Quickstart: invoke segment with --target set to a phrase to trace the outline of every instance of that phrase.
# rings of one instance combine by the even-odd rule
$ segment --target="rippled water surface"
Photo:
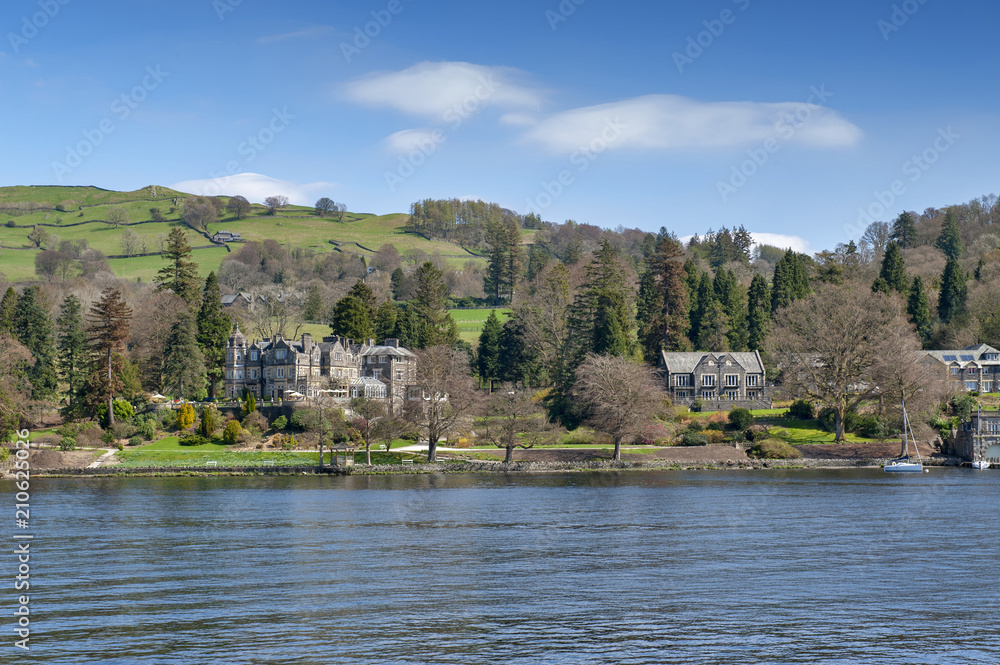
[[[919,477],[893,477],[877,471],[672,472],[514,477],[475,476],[87,479],[33,480],[32,649],[29,662],[64,663],[846,663],[994,663],[1000,661],[1000,593],[997,588],[1000,532],[999,473],[936,469]],[[8,608],[2,621],[6,641],[15,640]],[[1,607],[11,608],[14,593],[5,582]],[[13,485],[0,482],[0,489],[13,505]]]

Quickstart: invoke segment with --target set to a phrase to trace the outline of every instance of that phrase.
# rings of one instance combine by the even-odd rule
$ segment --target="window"
[[[284,378],[284,368],[277,368],[277,377],[280,378]]]
[[[965,384],[965,389],[968,391],[975,391],[978,389],[977,382],[973,381],[966,381]]]
[[[340,369],[336,369],[335,373],[335,377],[338,378],[342,378],[342,370]]]
[[[376,369],[374,370],[373,371],[373,376],[376,380],[380,380],[382,370],[380,369]]]
[[[279,359],[284,359],[286,356],[286,350],[284,349],[278,349],[276,352],[276,358]]]
[[[970,375],[974,375],[976,372],[976,368],[972,367],[969,367],[967,371],[968,374]]]
[[[690,386],[690,379],[691,379],[690,375],[683,374],[676,376],[676,380],[675,385],[679,387],[685,387]]]
[[[335,355],[335,360],[338,361],[342,361],[343,359],[343,353],[339,352],[338,351]]]
[[[958,375],[959,371],[959,368],[955,367],[952,367],[951,370],[951,374],[954,375]]]
[[[235,379],[239,380],[243,379],[243,371],[241,370],[236,370],[235,375]]]
[[[746,375],[746,385],[749,387],[756,387],[758,384],[758,375]]]
[[[727,399],[734,400],[738,399],[739,395],[737,390],[728,390],[727,389],[726,394]]]
[[[681,398],[685,398],[689,397],[689,392],[685,390],[677,392],[677,396]]]
[[[257,377],[257,370],[255,369],[251,369],[250,372],[250,378],[252,379],[256,379]]]
[[[715,387],[715,379],[716,379],[715,375],[709,374],[702,374],[702,385],[708,387]]]
[[[379,356],[379,358],[378,362],[381,364],[385,364],[387,361],[387,356],[382,355],[384,356]]]
[[[237,352],[235,354],[235,359],[238,364],[242,359],[241,353]]]
[[[399,381],[403,380],[403,371],[401,370],[396,370],[395,375],[395,380]]]
[[[707,399],[714,400],[716,395],[715,391],[709,390],[703,390],[702,393],[702,398]]]
[[[257,361],[258,359],[258,353],[257,351],[253,351],[252,353],[251,351],[251,360],[253,361]]]
[[[982,391],[987,393],[992,392],[992,385],[993,385],[991,381],[984,381],[982,385]]]
[[[726,374],[725,377],[725,385],[728,387],[739,387],[739,375]]]

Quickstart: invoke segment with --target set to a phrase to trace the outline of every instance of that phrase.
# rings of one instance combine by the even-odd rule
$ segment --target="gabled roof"
[[[372,346],[366,348],[362,353],[367,356],[382,355],[404,357],[415,357],[416,354],[403,347],[383,346]]]
[[[757,352],[671,352],[661,351],[660,365],[665,368],[671,373],[689,374],[694,372],[699,365],[706,359],[725,362],[726,359],[731,359],[745,370],[752,373],[764,373],[763,364]]]
[[[923,354],[933,358],[944,364],[953,365],[963,367],[971,363],[978,364],[986,363],[991,364],[1000,362],[996,360],[984,360],[984,356],[988,354],[1000,354],[1000,351],[986,344],[977,344],[962,349],[950,350],[932,350],[924,351]]]

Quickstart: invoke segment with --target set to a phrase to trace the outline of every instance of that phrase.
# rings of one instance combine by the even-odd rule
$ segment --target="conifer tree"
[[[957,260],[963,252],[963,247],[959,231],[957,219],[953,212],[949,209],[946,213],[941,232],[936,242],[936,247],[942,251],[947,258]]]
[[[729,350],[738,351],[744,351],[747,347],[747,301],[743,290],[732,271],[722,268],[716,274],[713,284],[713,290],[717,299],[728,318],[729,327],[728,338],[728,344]]]
[[[198,343],[198,329],[193,315],[188,310],[182,310],[172,325],[164,349],[163,368],[164,386],[170,388],[179,399],[195,399],[204,391],[206,382],[206,369],[205,358]]]
[[[953,318],[964,312],[967,295],[966,275],[960,266],[956,258],[949,258],[942,274],[938,305],[938,317],[946,324],[951,322]]]
[[[125,366],[126,360],[123,354],[131,329],[132,309],[125,303],[121,290],[109,286],[103,291],[100,299],[91,306],[86,329],[88,346],[90,354],[90,371],[80,393],[86,396],[91,412],[96,413],[98,404],[107,404],[109,424],[114,425],[113,399],[126,387]]]
[[[198,304],[200,295],[198,273],[198,266],[192,259],[192,251],[181,227],[174,227],[168,235],[163,256],[169,264],[159,270],[154,281],[158,284],[158,290],[170,290],[181,298],[192,308]]]
[[[374,321],[377,304],[377,299],[374,292],[363,280],[359,279],[349,291],[347,295],[355,298],[363,304],[368,311],[369,318]]]
[[[926,293],[920,276],[916,276],[913,280],[912,285],[909,291],[907,302],[907,313],[911,321],[915,326],[924,344],[929,341],[931,330],[931,318],[928,298]]]
[[[479,337],[479,343],[476,356],[476,365],[480,379],[488,383],[489,393],[492,393],[493,381],[499,378],[501,365],[500,352],[500,346],[502,331],[502,327],[496,315],[495,310],[491,310]]]
[[[771,305],[771,313],[774,314],[777,310],[789,306],[794,299],[793,268],[789,260],[793,252],[789,249],[776,263],[772,280],[771,293],[772,298]]]
[[[879,278],[885,281],[886,286],[892,291],[895,291],[901,294],[908,292],[910,284],[907,278],[904,260],[899,245],[895,242],[891,242],[887,248],[882,263]]]
[[[891,230],[891,239],[897,243],[902,249],[908,249],[916,247],[917,240],[915,219],[912,213],[903,211],[896,219],[893,223]]]
[[[55,394],[57,387],[57,377],[54,353],[54,336],[53,323],[42,301],[42,294],[37,285],[32,285],[25,289],[17,301],[17,307],[14,317],[14,331],[17,338],[32,354],[35,360],[34,365],[28,369],[28,379],[32,385],[32,399],[44,399]]]
[[[305,300],[303,311],[303,318],[307,321],[319,321],[323,318],[324,312],[322,295],[318,286],[314,284],[310,289]]]
[[[397,323],[398,313],[398,308],[391,302],[387,301],[380,304],[376,311],[375,326],[375,338],[379,341],[394,337]]]
[[[9,286],[0,302],[0,334],[5,333],[14,336],[14,322],[17,305],[18,295],[12,286]]]
[[[729,351],[730,320],[719,300],[712,299],[707,307],[701,320],[701,325],[698,338],[698,346],[699,350],[715,352]]]
[[[767,334],[768,326],[770,319],[770,308],[771,300],[767,282],[762,275],[756,274],[753,278],[748,292],[747,345],[750,350],[762,350]]]
[[[393,296],[393,299],[397,301],[401,300],[402,288],[405,277],[405,273],[401,267],[397,267],[393,271],[390,278]]]
[[[225,362],[225,350],[232,327],[232,319],[223,309],[220,289],[215,272],[211,271],[206,280],[202,295],[202,302],[197,318],[197,343],[204,357],[204,365],[208,381],[208,397],[215,400],[217,383],[223,378]]]
[[[708,350],[701,347],[701,336],[702,324],[706,316],[708,311],[716,301],[713,283],[711,278],[707,272],[701,274],[697,294],[697,309],[691,317],[691,327],[690,332],[691,340],[695,348],[699,350]]]
[[[337,302],[331,312],[330,323],[333,335],[341,336],[362,342],[374,336],[375,328],[369,308],[361,300],[349,294]]]
[[[63,301],[56,324],[58,333],[56,362],[59,373],[66,386],[66,405],[63,411],[64,416],[71,417],[76,415],[78,404],[76,399],[82,384],[87,361],[86,335],[83,328],[82,303],[75,295],[69,295]]]
[[[690,348],[687,335],[690,326],[689,311],[688,273],[685,264],[680,263],[684,252],[677,239],[662,230],[654,252],[647,258],[648,270],[653,279],[651,298],[641,306],[653,308],[642,333],[644,356],[648,362],[657,362],[661,349],[676,351]],[[692,271],[697,271],[691,264]]]
[[[453,346],[458,340],[458,326],[447,310],[449,291],[442,274],[432,263],[426,262],[416,270],[416,292],[414,300],[414,312],[419,325],[418,337],[419,341],[417,348],[424,348],[440,345]]]

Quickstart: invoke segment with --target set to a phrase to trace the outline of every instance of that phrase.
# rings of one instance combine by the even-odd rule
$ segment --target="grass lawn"
[[[817,444],[834,443],[835,434],[822,430],[816,420],[799,420],[786,418],[772,420],[762,419],[761,423],[771,425],[770,435],[791,444]],[[846,440],[850,443],[868,442],[870,440],[851,433],[846,433]]]
[[[491,311],[495,311],[498,319],[502,325],[510,316],[510,310],[502,308],[482,308],[480,309],[456,309],[448,310],[458,327],[461,339],[474,345],[478,342],[479,336]]]

